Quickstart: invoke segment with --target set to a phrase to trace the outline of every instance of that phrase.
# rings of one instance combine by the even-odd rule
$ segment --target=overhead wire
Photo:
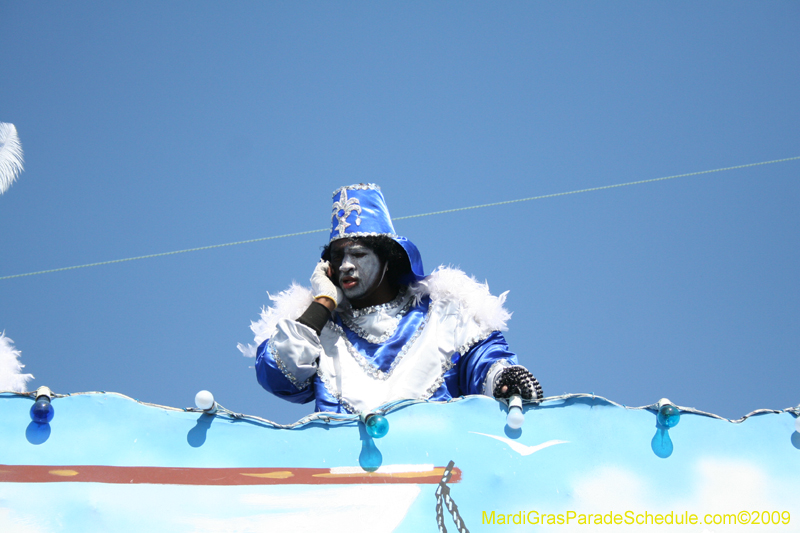
[[[800,159],[800,156],[732,166],[655,178],[562,192],[489,203],[397,217],[393,217],[394,221],[404,220],[498,206],[596,191],[668,180],[765,165],[796,160]],[[185,249],[139,256],[58,268],[12,275],[0,276],[1,280],[79,269],[84,268],[185,253],[237,245],[292,237],[329,231],[328,227],[324,228],[278,235]]]

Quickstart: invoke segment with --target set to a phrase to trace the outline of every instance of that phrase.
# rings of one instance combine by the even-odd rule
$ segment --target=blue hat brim
[[[402,278],[400,280],[400,284],[407,285],[415,281],[419,281],[425,278],[424,268],[419,250],[417,248],[411,241],[404,237],[394,236],[393,238],[404,250],[409,259],[412,271]]]

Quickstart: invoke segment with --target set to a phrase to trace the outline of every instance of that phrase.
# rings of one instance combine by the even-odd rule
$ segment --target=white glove
[[[344,299],[344,295],[341,289],[334,284],[327,274],[329,267],[329,262],[322,260],[316,265],[310,280],[312,288],[312,292],[315,299],[319,297],[326,297],[332,300],[338,306]]]

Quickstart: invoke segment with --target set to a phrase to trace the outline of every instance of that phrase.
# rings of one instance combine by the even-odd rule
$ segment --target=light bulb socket
[[[40,386],[35,393],[35,397],[36,401],[37,401],[45,397],[49,403],[53,399],[53,394],[51,390],[46,386]]]
[[[657,422],[666,429],[670,429],[678,424],[680,420],[681,411],[679,407],[665,397],[658,401],[656,413]]]
[[[509,410],[512,408],[516,407],[520,409],[521,410],[523,405],[521,396],[517,394],[515,394],[510,397],[508,401]]]
[[[360,412],[359,414],[359,418],[362,423],[366,424],[367,419],[380,413],[370,412]]]

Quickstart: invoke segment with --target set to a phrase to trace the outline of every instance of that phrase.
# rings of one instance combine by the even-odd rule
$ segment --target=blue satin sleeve
[[[315,376],[314,381],[314,386],[316,390],[315,407],[315,412],[330,412],[335,413],[350,414],[338,400],[332,395],[328,391],[318,376]]]
[[[306,388],[299,390],[288,380],[277,366],[276,362],[267,349],[267,345],[268,339],[258,347],[255,366],[258,382],[263,388],[281,398],[296,403],[306,403],[312,401],[315,397],[316,375],[314,380]]]
[[[474,346],[463,356],[457,354],[454,358],[455,365],[445,375],[445,385],[450,397],[458,397],[464,395],[483,394],[484,384],[488,371],[495,362],[502,360],[506,360],[513,365],[519,364],[516,355],[511,351],[504,337],[501,332],[495,331],[482,341]],[[447,399],[442,387],[437,392],[432,399]]]

